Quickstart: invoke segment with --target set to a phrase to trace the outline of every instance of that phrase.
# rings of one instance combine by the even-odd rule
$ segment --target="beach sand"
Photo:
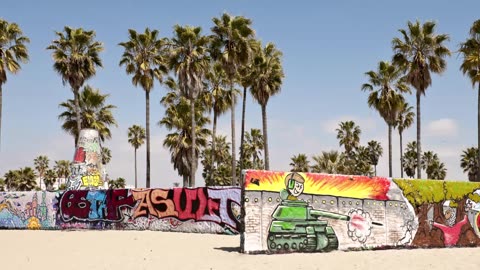
[[[239,236],[139,231],[31,231],[1,230],[0,235],[0,247],[1,269],[80,269],[85,270],[108,269],[215,269],[286,269],[290,270],[297,269],[406,269],[410,270],[421,269],[476,269],[480,263],[480,248],[420,249],[400,250],[362,251],[320,253],[308,254],[252,255],[239,253]]]

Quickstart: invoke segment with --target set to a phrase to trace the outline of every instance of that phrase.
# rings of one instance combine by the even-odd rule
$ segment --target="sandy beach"
[[[2,230],[0,234],[1,243],[0,250],[2,261],[2,269],[87,269],[91,270],[102,269],[257,269],[373,269],[458,269],[473,269],[478,267],[480,249],[476,248],[394,250],[351,252],[338,251],[327,253],[271,255],[248,255],[239,253],[239,236],[178,233],[143,231],[28,231]]]

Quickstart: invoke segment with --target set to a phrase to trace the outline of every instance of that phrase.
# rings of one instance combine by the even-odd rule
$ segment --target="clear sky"
[[[123,50],[117,43],[127,40],[128,28],[142,31],[147,27],[158,29],[162,36],[171,37],[174,24],[201,26],[205,34],[209,35],[213,17],[221,16],[223,12],[251,18],[258,38],[265,42],[274,42],[282,52],[285,77],[281,93],[271,99],[268,106],[270,154],[271,170],[289,170],[290,157],[299,153],[305,153],[310,157],[324,150],[340,149],[334,130],[340,121],[353,120],[362,128],[361,143],[365,144],[370,140],[380,140],[385,151],[378,165],[378,175],[388,176],[387,126],[377,113],[367,106],[367,94],[359,89],[366,81],[365,72],[374,69],[380,60],[390,60],[392,55],[391,39],[399,34],[397,30],[406,27],[407,20],[433,20],[437,22],[437,32],[450,34],[451,40],[447,44],[452,51],[458,51],[458,44],[466,39],[470,26],[478,17],[479,1],[454,2],[445,0],[427,1],[257,1],[245,0],[169,1],[123,0],[111,1],[46,1],[2,0],[0,15],[5,20],[18,23],[31,41],[29,45],[30,60],[16,76],[8,74],[8,81],[3,87],[2,143],[0,153],[0,176],[10,169],[33,165],[33,159],[39,155],[47,155],[51,161],[62,159],[72,160],[74,151],[73,139],[61,130],[61,123],[57,118],[61,111],[58,104],[74,96],[68,86],[63,86],[60,77],[53,71],[51,53],[45,49],[55,37],[54,31],[61,31],[65,25],[95,30],[99,41],[104,42],[105,50],[101,55],[104,66],[88,84],[110,95],[109,102],[119,107],[113,112],[119,124],[113,131],[113,139],[104,144],[112,150],[113,158],[107,169],[111,178],[124,177],[130,185],[134,180],[133,149],[127,141],[127,128],[134,124],[145,125],[145,97],[142,89],[134,87],[122,67],[117,66]],[[433,77],[433,83],[422,100],[422,149],[435,151],[447,168],[447,179],[463,180],[467,178],[460,167],[460,156],[464,148],[476,145],[477,125],[477,95],[470,82],[459,70],[461,58],[454,52],[443,75]],[[152,186],[165,187],[182,181],[171,165],[169,153],[161,144],[168,131],[157,125],[165,109],[158,103],[167,90],[157,84],[151,94]],[[249,98],[247,106],[247,128],[261,128],[260,107]],[[394,131],[393,139],[394,177],[400,177],[398,132]],[[145,145],[138,151],[139,181],[144,185],[145,165]],[[230,117],[228,113],[219,120],[219,133],[230,137]],[[404,133],[404,144],[415,139],[415,125]],[[237,139],[240,133],[241,106],[237,106]],[[411,95],[406,98],[413,105],[416,99]],[[200,167],[197,178],[202,179]],[[200,186],[204,180],[196,180]]]

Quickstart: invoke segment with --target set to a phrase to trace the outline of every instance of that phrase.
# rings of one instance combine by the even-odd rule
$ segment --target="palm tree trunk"
[[[242,110],[242,117],[241,136],[240,156],[240,172],[244,169],[243,166],[244,160],[243,162],[244,156],[244,143],[245,123],[245,119],[246,107],[246,103],[247,87],[244,87],[243,95]],[[240,179],[241,182],[244,179]]]
[[[477,182],[480,182],[480,171],[478,168],[480,168],[480,84],[479,82],[478,101],[477,108],[478,106],[477,113],[477,123],[478,127],[477,136],[477,147],[478,153],[477,168],[477,174],[476,178]],[[1,105],[1,98],[0,100],[0,107]],[[1,97],[1,92],[0,93],[0,99]],[[0,117],[1,119],[1,115]],[[1,90],[1,87],[0,89]]]
[[[146,143],[147,147],[146,156],[146,188],[150,188],[150,127],[149,122],[150,124],[149,109],[150,111],[149,102],[149,91],[147,90],[145,91],[146,97]]]
[[[74,91],[75,112],[76,116],[77,130],[77,135],[75,139],[75,148],[77,147],[78,143],[78,141],[81,129],[81,116],[80,112],[79,95],[79,88],[75,89],[73,89]]]
[[[377,175],[377,165],[374,165],[375,175],[376,177]]]
[[[233,186],[237,185],[236,172],[236,153],[235,134],[235,98],[232,99],[231,110],[231,129],[232,135],[231,133],[232,140],[231,145],[232,143],[232,184]],[[230,84],[230,91],[234,92],[233,91],[233,81],[231,81]]]
[[[267,118],[266,105],[261,105],[262,115],[263,130],[264,144],[265,165],[265,170],[269,170],[269,156],[268,145],[267,126]]]
[[[191,133],[192,139],[191,162],[190,181],[191,179],[190,186],[191,187],[195,187],[195,175],[196,167],[195,160],[196,140],[196,131],[195,110],[195,99],[191,97],[190,102],[191,123],[191,129],[192,127]]]
[[[389,176],[391,179],[392,175],[392,141],[391,143],[392,137],[392,125],[390,124],[388,124],[388,132],[389,150]]]
[[[399,132],[400,144],[400,158],[401,174],[401,178],[403,178],[403,147],[402,138],[402,134],[403,133]]]
[[[138,186],[136,185],[138,185],[137,178],[137,149],[136,147],[134,151],[135,163],[135,190]]]
[[[217,120],[217,113],[218,112],[214,111],[213,121],[212,134],[212,143],[211,162],[212,162],[210,170],[210,179],[214,178],[213,177],[213,173],[216,167],[215,161],[216,139]]]
[[[417,179],[421,179],[421,122],[420,118],[421,118],[420,108],[420,104],[421,92],[417,90],[416,94],[417,116]]]
[[[189,183],[188,179],[188,176],[186,175],[181,176],[183,177],[183,187],[188,187],[188,181]]]

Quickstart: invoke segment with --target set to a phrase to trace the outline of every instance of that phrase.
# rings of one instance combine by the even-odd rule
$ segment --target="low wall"
[[[480,246],[479,230],[480,222],[480,183],[430,180],[406,180],[375,177],[260,171],[244,171],[245,181],[243,203],[245,214],[243,221],[245,228],[241,238],[241,251],[247,253],[323,252],[337,249],[341,250],[385,248],[438,247],[463,246]]]
[[[57,230],[61,229],[144,230],[234,234],[238,233],[240,214],[240,188],[233,187],[223,188],[202,188],[144,189],[88,190],[74,190],[58,192],[0,192],[0,229],[46,229]]]

